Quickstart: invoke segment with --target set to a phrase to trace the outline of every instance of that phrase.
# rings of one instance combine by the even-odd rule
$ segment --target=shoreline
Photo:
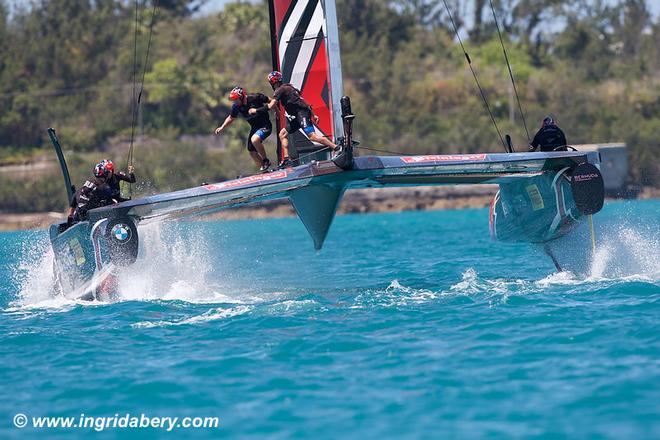
[[[481,208],[488,207],[498,188],[497,184],[486,184],[482,185],[425,187],[377,188],[347,190],[337,210],[337,215],[367,213]],[[199,217],[203,221],[294,217],[296,214],[290,202],[285,199],[264,202],[259,204],[234,208]],[[0,231],[9,231],[46,229],[51,224],[65,219],[64,212],[37,212],[33,213],[0,213]],[[660,199],[660,188],[644,188],[637,199]],[[605,200],[623,200],[618,198],[608,198]]]

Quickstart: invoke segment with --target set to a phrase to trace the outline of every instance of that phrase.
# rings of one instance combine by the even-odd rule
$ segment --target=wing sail
[[[319,117],[318,129],[322,134],[332,139],[337,137],[342,128],[340,100],[343,91],[336,13],[334,1],[310,0],[270,0],[271,41],[273,68],[282,72],[284,81],[290,83],[301,91],[302,95]],[[298,144],[309,144],[301,148],[310,148],[309,141],[300,136],[294,136],[294,141],[299,150]],[[285,117],[282,113],[278,122],[280,128],[285,125]]]

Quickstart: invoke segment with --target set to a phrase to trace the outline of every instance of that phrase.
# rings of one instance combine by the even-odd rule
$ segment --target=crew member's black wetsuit
[[[130,183],[135,183],[136,179],[134,173],[125,173],[120,171],[120,172],[115,173],[107,180],[107,184],[111,191],[111,198],[116,200],[118,202],[122,202],[128,200],[121,197],[120,181],[124,181]]]
[[[84,184],[75,194],[70,205],[74,210],[73,221],[79,221],[87,219],[87,212],[92,209],[112,204],[113,203],[112,192],[105,179],[100,178],[96,178],[92,181],[88,180]]]
[[[248,151],[256,152],[256,148],[252,143],[251,139],[254,134],[258,134],[262,141],[266,139],[272,132],[272,125],[269,117],[267,104],[270,100],[267,96],[261,93],[247,94],[247,101],[245,105],[238,103],[234,103],[230,114],[232,118],[236,118],[240,115],[248,121],[251,127],[246,144]],[[253,115],[248,114],[251,108],[255,108],[258,112]]]
[[[536,134],[530,145],[530,151],[536,151],[540,146],[540,151],[566,151],[565,147],[567,143],[566,138],[562,130],[556,125],[548,125],[541,128]],[[558,147],[564,147],[563,149],[557,148]]]
[[[311,120],[312,116],[311,106],[302,98],[300,91],[290,84],[286,83],[281,85],[275,89],[273,97],[275,100],[282,104],[287,113],[294,118],[288,122],[287,130],[290,134],[302,128],[307,135],[315,131]]]

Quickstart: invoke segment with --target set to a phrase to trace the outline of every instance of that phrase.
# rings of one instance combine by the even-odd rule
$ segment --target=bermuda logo
[[[593,179],[598,179],[599,175],[595,173],[590,173],[592,174],[581,174],[583,175],[577,174],[573,176],[575,182],[589,181]]]
[[[111,231],[112,234],[117,241],[124,242],[128,241],[131,237],[131,229],[127,225],[122,223],[117,223],[119,224],[114,225]]]

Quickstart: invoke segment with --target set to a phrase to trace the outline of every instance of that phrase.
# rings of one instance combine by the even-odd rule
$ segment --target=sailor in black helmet
[[[241,87],[236,87],[229,93],[229,99],[234,102],[230,113],[225,120],[222,125],[215,129],[215,134],[219,134],[227,127],[240,115],[246,119],[251,127],[246,144],[251,157],[262,173],[268,171],[271,164],[266,153],[262,142],[272,133],[272,125],[268,114],[269,110],[268,104],[270,100],[266,95],[259,93],[249,94]]]
[[[556,124],[555,119],[551,116],[547,116],[543,121],[540,129],[536,134],[530,145],[529,151],[536,151],[539,147],[541,151],[566,151],[566,147],[567,143],[566,138],[563,132]]]
[[[283,158],[279,166],[282,167],[288,166],[290,162],[288,155],[288,134],[297,131],[301,128],[310,141],[318,143],[333,151],[337,150],[337,146],[331,141],[325,137],[316,133],[313,123],[314,124],[318,123],[318,116],[314,114],[312,108],[302,97],[300,91],[290,84],[283,84],[282,74],[278,71],[273,71],[268,76],[268,80],[274,91],[273,98],[268,105],[269,109],[274,108],[280,102],[288,114],[292,118],[287,128],[283,128],[279,134],[283,154]]]

